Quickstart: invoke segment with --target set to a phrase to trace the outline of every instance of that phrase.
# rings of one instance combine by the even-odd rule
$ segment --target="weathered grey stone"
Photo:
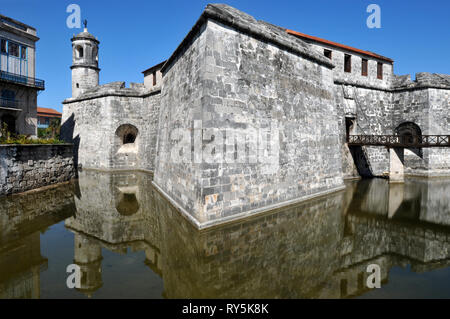
[[[154,184],[199,227],[244,216],[268,208],[319,195],[342,188],[344,178],[360,177],[362,166],[369,176],[388,176],[390,172],[389,150],[379,147],[365,147],[350,150],[346,142],[347,133],[366,135],[392,135],[403,123],[414,122],[424,135],[450,134],[450,75],[418,73],[414,82],[408,76],[396,76],[393,72],[393,61],[380,55],[317,42],[296,36],[284,29],[256,19],[227,5],[208,5],[193,28],[166,62],[144,71],[144,83],[132,83],[128,89],[123,81],[98,85],[98,60],[78,59],[74,50],[72,81],[81,85],[64,104],[62,133],[65,139],[75,144],[75,165],[100,169],[141,169],[154,171]],[[249,129],[267,129],[267,137],[279,140],[278,171],[268,173],[267,167],[258,161],[258,156],[246,151],[256,145],[257,152],[270,152],[272,148],[250,140],[245,143],[246,161],[238,163],[218,161],[208,163],[195,161],[198,154],[190,143],[200,133],[202,149],[212,150],[210,155],[216,159],[235,156],[234,141],[227,140],[227,134]],[[428,149],[424,150],[404,150],[404,173],[429,176],[450,174],[450,149]],[[74,43],[98,49],[98,40],[84,33],[74,38]],[[179,128],[189,130],[192,134],[189,141],[174,139],[172,133]],[[207,133],[211,127],[224,136],[223,148],[215,145],[216,135]],[[184,147],[178,155],[186,157],[186,162],[175,162],[172,153],[179,146]],[[351,72],[344,71],[344,56],[351,54]],[[324,49],[333,50],[331,59],[324,57]],[[363,74],[363,63],[367,59],[367,74]],[[379,75],[376,69],[381,63],[382,71]],[[126,144],[129,134],[133,141]],[[276,122],[278,131],[270,125]],[[348,120],[354,123],[349,127]]]
[[[57,183],[68,181],[76,176],[74,164],[63,165],[61,164],[73,158],[73,145],[0,145],[0,195],[4,195],[21,192]],[[41,163],[49,168],[45,178],[42,170],[37,163]]]

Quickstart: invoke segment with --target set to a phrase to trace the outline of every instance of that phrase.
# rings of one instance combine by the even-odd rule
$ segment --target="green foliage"
[[[38,136],[38,138],[46,138],[48,134],[48,132],[47,134],[48,128],[38,128],[37,130]]]
[[[0,144],[15,144],[20,145],[43,144],[63,144],[64,142],[59,139],[59,130],[58,133],[58,137],[33,139],[28,135],[16,135],[12,134],[9,131],[6,123],[2,123],[0,131],[1,134],[0,139]],[[54,132],[56,131],[51,131]]]
[[[0,123],[0,139],[4,139],[9,140],[11,138],[11,134],[8,129],[8,125],[5,123]],[[1,144],[1,140],[0,142]]]
[[[62,120],[54,118],[56,119],[51,119],[50,124],[48,128],[38,128],[38,137],[40,138],[44,138],[59,139],[60,137],[60,125],[61,121]]]
[[[43,139],[37,138],[39,139],[33,139],[28,136],[24,135],[19,135],[17,136],[8,138],[0,137],[0,144],[14,144],[21,145],[42,144],[63,144],[64,142],[58,139]]]

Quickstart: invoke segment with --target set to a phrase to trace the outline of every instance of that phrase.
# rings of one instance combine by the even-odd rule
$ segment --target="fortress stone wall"
[[[0,145],[0,195],[6,195],[23,192],[33,189],[59,183],[68,181],[76,176],[76,172],[73,157],[73,149],[72,145],[62,144],[64,145]]]
[[[176,54],[166,63],[163,87],[157,163],[154,182],[200,224],[226,220],[237,215],[250,213],[256,209],[270,207],[309,196],[343,188],[338,139],[337,116],[333,101],[332,69],[325,59],[289,37],[283,30],[255,20],[251,17],[226,7],[234,17],[233,23],[219,10],[215,11],[211,7],[204,15],[205,20],[198,23],[199,34],[188,35],[187,39],[193,38],[194,43],[183,42],[182,46],[186,46],[186,53],[180,56]],[[203,129],[217,129],[225,136],[233,130],[247,134],[252,129],[258,131],[266,129],[270,139],[279,144],[275,160],[280,163],[261,163],[261,153],[255,154],[249,150],[243,159],[234,163],[224,163],[227,153],[235,153],[236,141],[217,142],[203,132],[203,144],[213,144],[214,163],[205,163],[205,149],[202,163],[192,163],[195,155],[183,164],[175,163],[171,160],[172,145],[169,134],[178,126],[191,128],[195,120],[203,124]],[[266,38],[259,39],[243,30],[243,26],[249,26]],[[256,142],[258,151],[273,152],[260,139]],[[186,86],[186,91],[180,89],[186,75],[193,80]],[[250,144],[257,141],[247,141],[246,147],[251,148]],[[272,164],[278,166],[271,172]],[[276,37],[267,36],[271,31]],[[257,157],[253,163],[251,156]]]
[[[77,162],[86,168],[111,169],[140,169],[153,170],[156,142],[157,116],[159,108],[159,88],[146,92],[142,86],[137,85],[130,88],[125,88],[125,82],[116,82],[110,84],[99,86],[87,91],[82,97],[66,100],[63,115],[63,126],[64,138],[73,141],[77,150]],[[134,139],[133,143],[123,144],[127,134],[133,135]]]
[[[212,4],[207,6],[197,22],[168,60],[144,71],[143,83],[131,83],[128,89],[123,81],[99,85],[98,51],[99,41],[86,30],[73,38],[72,97],[64,101],[63,132],[65,139],[76,144],[76,163],[85,168],[109,170],[137,169],[153,171],[155,187],[199,228],[243,217],[297,201],[342,189],[344,180],[364,176],[388,176],[390,168],[389,150],[382,147],[347,147],[347,134],[372,135],[395,135],[405,126],[418,130],[422,135],[449,134],[450,75],[417,73],[414,81],[408,76],[394,75],[394,61],[386,57],[284,29],[254,18],[227,5]],[[438,176],[450,174],[450,150],[446,149],[405,150],[404,163],[406,173],[411,175]],[[85,50],[83,57],[79,57],[79,49]]]

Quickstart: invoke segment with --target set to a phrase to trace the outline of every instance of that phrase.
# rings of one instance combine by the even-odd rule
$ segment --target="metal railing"
[[[16,100],[6,99],[8,98],[1,98],[0,96],[0,107],[2,107],[18,109],[20,108],[20,101]]]
[[[436,147],[450,147],[450,135],[422,135],[420,136],[408,135],[348,135],[347,141],[349,145],[358,146],[383,146],[397,148],[413,148]]]
[[[6,81],[33,87],[44,90],[45,88],[45,81],[43,80],[16,74],[4,71],[0,71],[0,80],[4,80]]]

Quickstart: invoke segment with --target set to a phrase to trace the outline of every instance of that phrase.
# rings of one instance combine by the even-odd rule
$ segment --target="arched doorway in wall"
[[[410,143],[419,142],[422,136],[422,131],[421,129],[416,123],[412,122],[403,122],[395,128],[395,134],[403,137],[404,141],[408,143]],[[421,148],[409,148],[409,150],[421,158],[423,158],[423,153]]]
[[[418,125],[413,122],[404,122],[402,123],[396,127],[395,132],[397,135],[404,136],[422,136],[422,131]]]

